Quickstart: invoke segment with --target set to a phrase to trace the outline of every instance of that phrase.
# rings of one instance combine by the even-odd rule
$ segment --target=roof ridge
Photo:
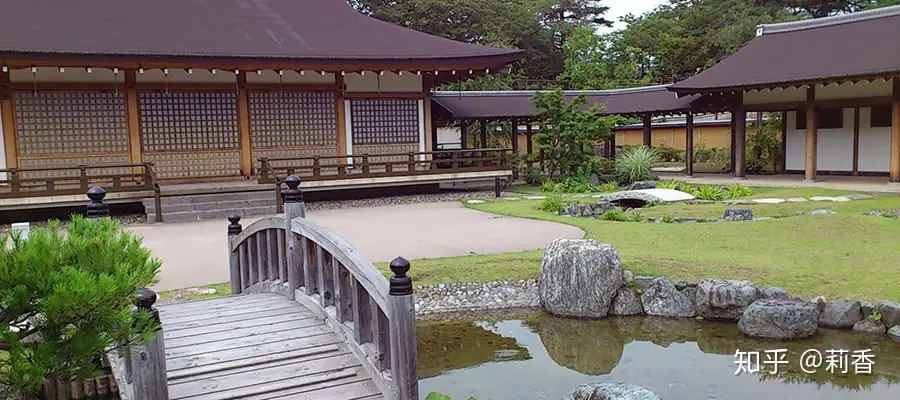
[[[527,95],[531,96],[537,93],[541,93],[550,92],[550,90],[508,90],[504,91],[435,91],[433,95],[440,96],[453,96],[457,97],[476,96],[485,96],[489,97],[493,96],[500,97],[506,96]],[[581,94],[590,95],[603,95],[612,94],[635,93],[653,91],[667,89],[669,85],[658,85],[633,88],[602,90],[565,90],[563,94],[570,95],[577,95]]]
[[[857,12],[853,13],[815,19],[769,24],[757,25],[757,36],[769,33],[778,33],[795,31],[818,28],[864,21],[900,15],[900,5],[898,5]]]

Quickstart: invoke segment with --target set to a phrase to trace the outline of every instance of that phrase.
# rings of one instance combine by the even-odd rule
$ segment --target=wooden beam
[[[519,137],[518,132],[518,118],[512,118],[510,123],[512,132],[511,135],[512,140],[511,145],[512,151],[514,156],[519,156],[519,148],[518,141]]]
[[[240,148],[241,160],[241,172],[243,176],[249,177],[253,175],[253,168],[254,162],[252,158],[252,147],[250,126],[249,103],[249,92],[246,86],[247,84],[245,71],[241,71],[237,76],[238,90],[237,102],[238,114],[238,127]]]
[[[13,93],[9,89],[10,80],[9,73],[0,71],[0,117],[2,117],[2,126],[5,156],[6,160],[6,168],[18,168],[17,136],[16,131]]]
[[[344,92],[344,97],[348,99],[380,99],[384,98],[393,99],[424,99],[428,97],[425,94],[420,92]]]
[[[461,149],[466,149],[468,144],[468,127],[469,121],[465,119],[461,119],[463,120],[460,120],[461,142]]]
[[[616,133],[617,132],[613,131],[609,139],[610,145],[610,150],[609,157],[613,159],[615,159],[616,155]]]
[[[733,136],[734,148],[734,178],[739,179],[744,179],[746,176],[746,112],[743,108],[737,107],[732,113],[732,117],[735,121],[734,125],[735,129]]]
[[[529,155],[533,154],[533,128],[531,122],[532,121],[528,121],[526,125],[526,141],[527,139],[526,148],[526,153]]]
[[[135,87],[136,79],[136,71],[128,68],[125,72],[125,82],[126,86],[125,95],[125,105],[128,137],[129,157],[129,161],[133,163],[139,163],[143,162],[143,158],[141,138],[140,125],[139,100],[137,91]]]
[[[652,122],[650,114],[643,114],[643,145],[648,147],[652,147]]]
[[[431,101],[428,97],[423,100],[423,113],[425,133],[424,138],[424,152],[430,152],[434,151],[433,146],[435,142],[436,131],[435,126],[435,122],[433,119]],[[431,159],[432,155],[427,153],[426,159]]]
[[[686,168],[685,173],[688,176],[693,176],[693,164],[694,142],[694,128],[693,113],[689,111],[686,115],[686,140],[685,147],[686,151],[685,156],[685,164]]]
[[[816,115],[816,108],[814,103],[815,95],[815,86],[811,85],[807,87],[807,99],[808,103],[806,107],[806,116],[807,120],[806,129],[806,149],[805,172],[805,181],[812,182],[816,180],[817,160],[817,138]]]
[[[480,122],[480,132],[481,148],[486,148],[488,147],[487,142],[487,120],[485,119],[481,119]]]
[[[730,153],[730,167],[729,172],[734,173],[735,169],[735,153],[736,143],[735,139],[736,135],[736,119],[734,113],[731,113],[730,122],[730,145],[729,149]]]
[[[341,156],[347,156],[346,135],[346,116],[344,92],[344,81],[343,76],[337,75],[335,79],[336,79],[338,91],[335,97],[336,99],[336,113],[337,151],[337,155]],[[337,160],[341,164],[346,164],[349,159],[342,157]]]
[[[854,107],[853,135],[853,147],[852,170],[852,176],[858,176],[859,152],[860,121],[860,107]]]
[[[811,104],[817,107],[824,108],[842,108],[865,107],[881,105],[889,105],[892,101],[892,96],[872,96],[866,97],[840,99],[829,99],[815,100],[811,102],[804,101],[760,104],[748,105],[744,106],[744,109],[749,112],[765,111],[774,112],[778,111],[802,109]]]
[[[891,183],[900,183],[900,78],[894,78],[893,83],[892,121],[891,137],[890,180]]]
[[[140,91],[231,91],[235,90],[235,85],[231,83],[172,82],[168,83],[160,82],[138,82],[134,81],[133,87]],[[43,92],[78,92],[89,91],[94,92],[121,90],[115,83],[95,82],[39,82],[39,89]],[[291,92],[304,91],[326,91],[330,92],[337,91],[338,87],[334,84],[247,84],[247,90],[271,91],[287,91]],[[33,91],[33,82],[13,82],[9,85],[13,91]]]

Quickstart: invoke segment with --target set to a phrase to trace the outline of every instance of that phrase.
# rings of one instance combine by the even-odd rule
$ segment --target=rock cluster
[[[478,311],[517,308],[537,307],[540,305],[536,281],[511,281],[476,283],[457,283],[422,286],[415,290],[415,307],[417,315],[423,315],[462,311]]]
[[[622,383],[591,383],[589,384],[581,385],[565,396],[562,400],[661,400],[658,396],[647,389],[640,386]]]
[[[602,202],[602,201],[595,204],[575,203],[566,207],[559,212],[560,215],[565,215],[575,217],[588,217],[599,216],[609,210],[617,210],[621,211],[621,208],[617,207],[613,204],[608,202]]]
[[[723,219],[727,221],[748,221],[753,220],[752,210],[748,208],[727,208],[724,213]]]
[[[809,337],[817,333],[819,318],[819,310],[815,304],[800,300],[762,299],[749,305],[738,322],[738,330],[748,337],[782,340],[789,340]]]

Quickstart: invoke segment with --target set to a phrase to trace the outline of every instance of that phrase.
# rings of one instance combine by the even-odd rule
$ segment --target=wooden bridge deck
[[[165,354],[170,399],[224,400],[229,399],[259,400],[263,399],[358,400],[383,399],[382,395],[360,361],[331,327],[304,306],[281,295],[272,293],[245,295],[162,305],[158,305],[164,330]]]

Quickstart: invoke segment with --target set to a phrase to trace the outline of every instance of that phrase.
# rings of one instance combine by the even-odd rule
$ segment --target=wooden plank
[[[179,323],[173,323],[167,322],[164,318],[163,324],[167,332],[174,331],[202,326],[244,321],[251,321],[255,319],[261,319],[282,316],[289,318],[296,318],[300,316],[306,317],[307,312],[298,313],[297,309],[292,307],[288,308],[280,308],[262,311],[250,314],[241,314],[222,317],[212,320],[189,320]]]
[[[245,336],[216,342],[180,347],[172,349],[166,348],[166,359],[199,355],[206,353],[228,349],[233,349],[244,348],[249,352],[253,352],[253,347],[262,344],[302,338],[312,337],[325,334],[334,334],[333,331],[324,325],[317,325],[290,331],[274,332],[249,336]]]
[[[200,331],[194,334],[190,335],[166,338],[166,349],[176,349],[183,346],[194,346],[202,344],[235,339],[248,336],[282,332],[302,329],[308,327],[321,325],[322,322],[314,318],[305,318],[307,319],[285,321],[263,325],[255,325],[239,327],[224,331],[218,330],[210,332]]]
[[[391,367],[394,397],[405,399],[411,399],[418,398],[418,374],[416,326],[414,300],[414,294],[405,295],[390,295],[389,300],[389,308],[391,328],[390,333],[391,359]]]
[[[306,296],[310,296],[318,292],[318,281],[316,263],[316,249],[318,246],[314,241],[310,240],[304,236],[301,240],[303,251],[303,273],[305,285],[304,287]]]
[[[170,317],[163,321],[164,325],[169,324],[174,324],[176,325],[194,321],[205,323],[215,322],[214,320],[226,317],[239,315],[245,318],[251,315],[261,312],[261,310],[255,309],[240,309],[238,310],[224,310],[207,315],[175,316]],[[266,311],[287,310],[295,311],[304,309],[295,305],[289,305],[267,308]]]
[[[344,86],[343,77],[339,75],[336,75],[336,81],[338,84],[338,92],[336,98],[336,109],[337,141],[336,143],[338,156],[347,156],[346,137],[346,118],[345,101],[343,94]],[[347,158],[340,158],[338,162],[341,164],[347,164]]]
[[[354,292],[355,295],[353,299],[354,307],[354,332],[356,342],[360,344],[372,341],[373,336],[372,315],[372,305],[374,301],[359,282],[355,281],[356,290]]]
[[[277,240],[277,260],[279,271],[279,277],[282,282],[288,282],[287,266],[286,259],[286,249],[285,230],[276,230]]]
[[[273,229],[268,229],[266,232],[266,259],[268,267],[268,274],[269,280],[281,280],[280,271],[280,267],[277,263],[279,259],[277,251],[278,251],[278,242],[276,234],[275,236],[276,231]]]
[[[390,325],[387,317],[381,310],[374,301],[370,298],[372,342],[377,353],[374,358],[375,360],[375,367],[382,371],[390,368]]]
[[[341,354],[334,357],[325,358],[298,365],[279,366],[274,368],[221,377],[217,377],[197,382],[169,385],[170,400],[189,398],[206,400],[236,398],[261,393],[270,392],[274,390],[314,383],[357,374],[358,368],[352,368],[360,365],[359,361],[351,354]],[[327,371],[341,371],[341,373]]]
[[[240,244],[238,249],[239,255],[239,260],[241,275],[242,288],[246,288],[252,285],[250,278],[249,255],[247,250],[248,246],[246,242]]]
[[[365,381],[372,381],[367,377],[355,375],[344,378],[337,379],[325,382],[321,382],[309,385],[293,388],[281,390],[275,392],[245,397],[240,400],[262,400],[277,399],[290,400],[295,397],[292,395],[297,395],[322,389],[355,383]]]
[[[15,111],[14,100],[10,92],[6,98],[0,96],[0,115],[2,122],[4,146],[5,146],[6,168],[14,168],[18,167],[18,151],[15,118]],[[4,73],[0,72],[0,90],[2,90],[4,79],[8,79],[8,73]]]
[[[241,175],[251,177],[253,173],[253,167],[251,137],[249,102],[249,92],[246,87],[247,86],[246,75],[243,70],[237,75],[238,93],[237,99],[238,119],[238,129],[241,159]]]
[[[237,362],[241,360],[257,358],[261,360],[268,356],[273,359],[277,359],[282,355],[287,355],[292,352],[299,352],[308,349],[314,349],[330,345],[340,345],[341,341],[340,337],[336,335],[319,335],[315,336],[262,344],[253,347],[251,352],[247,348],[225,349],[187,357],[167,358],[167,368],[169,372],[226,362]]]
[[[255,265],[258,271],[259,282],[269,280],[266,256],[265,231],[260,231],[255,234],[256,252],[255,251],[256,258],[256,263]]]
[[[350,274],[332,254],[332,267],[334,286],[334,299],[336,319],[340,322],[346,321],[352,318],[352,302],[350,286]]]
[[[319,305],[326,308],[326,294],[330,296],[328,289],[325,284],[326,267],[325,262],[325,254],[323,249],[319,246],[315,246],[315,254],[316,276],[317,285],[319,297]]]
[[[235,307],[242,307],[254,304],[263,303],[271,303],[274,305],[290,304],[292,302],[280,295],[267,293],[265,294],[255,294],[223,297],[219,298],[167,304],[156,306],[157,310],[164,315],[188,314],[192,312],[199,312],[204,313],[210,311]]]
[[[228,360],[224,362],[189,368],[169,373],[168,378],[169,384],[182,384],[190,382],[197,382],[216,377],[268,369],[295,364],[301,364],[320,359],[350,353],[342,343],[335,343],[322,346],[309,347],[292,351],[271,354],[266,357],[257,357],[255,353],[250,357],[239,360]]]
[[[197,335],[228,331],[235,329],[250,327],[266,326],[273,324],[301,321],[314,318],[314,314],[310,313],[304,316],[299,317],[293,314],[286,314],[269,317],[252,319],[246,319],[224,323],[211,324],[197,327],[183,329],[179,329],[172,331],[167,328],[165,334],[165,339],[167,340]]]
[[[249,272],[249,282],[244,287],[248,287],[252,285],[261,281],[261,279],[258,274],[258,269],[256,265],[257,259],[256,253],[257,249],[257,236],[253,235],[248,237],[244,243],[246,243],[247,263],[247,269]]]
[[[372,380],[359,380],[359,381],[330,385],[321,389],[294,394],[289,397],[285,397],[285,399],[296,400],[355,400],[380,396],[380,392]]]

